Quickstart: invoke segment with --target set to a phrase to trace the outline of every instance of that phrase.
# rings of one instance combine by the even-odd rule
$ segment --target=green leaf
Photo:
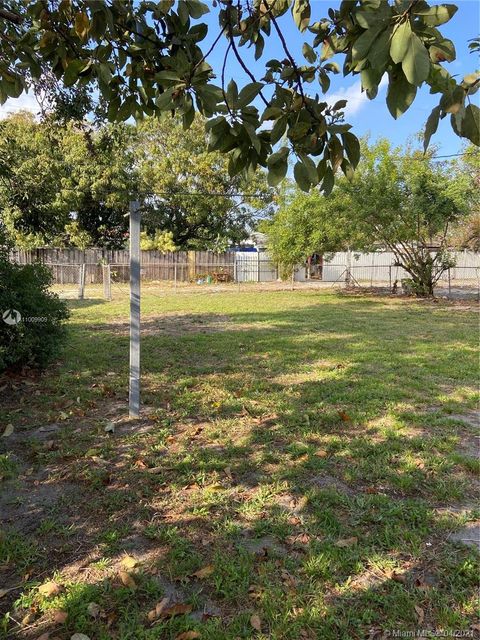
[[[198,0],[179,0],[182,1],[186,1],[188,8],[189,13],[192,18],[197,19],[203,15],[210,12],[210,10],[208,6]]]
[[[287,116],[284,115],[277,120],[276,121],[271,131],[270,138],[272,145],[276,144],[280,140],[284,134],[286,130],[287,124]]]
[[[310,190],[311,183],[308,171],[305,165],[299,160],[294,167],[294,178],[299,187],[304,191],[307,192]]]
[[[391,32],[391,28],[388,28],[382,32],[375,41],[369,51],[368,57],[371,67],[382,72],[384,71],[389,61],[389,56]]]
[[[65,71],[63,78],[63,82],[66,87],[70,87],[75,83],[78,78],[80,71],[85,65],[84,60],[75,59],[70,61]]]
[[[236,82],[232,79],[229,83],[227,89],[226,95],[229,106],[234,109],[236,108],[238,97],[238,88]]]
[[[474,145],[480,146],[480,111],[479,107],[473,104],[469,104],[465,110],[465,114],[462,121],[461,132],[462,136],[468,138]]]
[[[155,102],[159,110],[163,111],[173,108],[173,102],[172,97],[173,89],[170,88],[165,91],[156,98]]]
[[[429,145],[432,136],[437,130],[439,122],[440,117],[441,109],[440,105],[433,109],[428,118],[426,124],[424,134],[424,151],[426,151]]]
[[[383,25],[378,25],[369,29],[357,38],[352,47],[352,59],[355,63],[365,59],[370,49],[374,42],[377,38],[381,30],[383,30]]]
[[[302,52],[306,60],[312,64],[316,62],[317,56],[314,50],[308,43],[304,43],[302,48]]]
[[[355,168],[357,166],[360,159],[360,144],[356,136],[349,132],[341,134],[343,143],[346,153],[351,165]]]
[[[309,0],[294,0],[292,11],[295,23],[300,31],[305,31],[309,24],[311,13],[310,3]]]
[[[246,106],[251,103],[254,98],[259,94],[262,89],[264,85],[259,82],[254,82],[244,86],[238,95],[238,99],[236,103],[236,108],[242,108]]]
[[[444,39],[439,42],[438,41],[431,45],[429,49],[429,57],[433,63],[437,63],[445,61],[452,62],[456,57],[456,52],[455,47],[452,41],[448,39]]]
[[[340,141],[336,135],[332,135],[328,144],[330,155],[330,160],[334,174],[343,160],[343,149],[342,145]]]
[[[289,149],[286,147],[282,147],[279,151],[273,154],[269,157],[267,162],[268,170],[268,184],[271,186],[277,186],[282,181],[286,174],[288,169],[288,161]]]
[[[402,62],[402,68],[409,83],[413,85],[418,86],[427,79],[430,71],[430,60],[428,52],[423,43],[417,35],[411,32],[407,51]]]
[[[404,58],[408,49],[412,32],[409,18],[407,20],[399,24],[396,28],[391,39],[390,52],[390,56],[395,63],[400,63]]]
[[[324,174],[321,188],[325,195],[329,195],[333,189],[334,183],[334,175],[332,169],[327,166]]]
[[[415,6],[413,6],[412,12],[422,17],[424,23],[430,26],[437,26],[448,22],[458,10],[458,6],[451,4],[444,4],[442,5],[433,6],[428,8],[415,10]]]
[[[301,161],[305,167],[307,171],[309,179],[312,184],[317,184],[318,180],[317,168],[314,161],[306,154],[300,152],[299,155]]]
[[[402,115],[409,107],[415,98],[417,90],[415,86],[409,83],[402,72],[399,72],[395,79],[390,78],[390,80],[386,100],[388,108],[392,116],[396,119]]]
[[[465,100],[466,92],[460,85],[454,85],[445,91],[440,101],[440,105],[441,109],[447,113],[455,114],[459,112],[463,107]]]

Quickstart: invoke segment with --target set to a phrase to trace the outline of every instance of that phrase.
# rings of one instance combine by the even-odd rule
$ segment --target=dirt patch
[[[340,493],[342,493],[348,496],[356,496],[357,492],[342,481],[332,476],[326,475],[320,475],[315,477],[311,479],[311,484],[316,488],[324,490],[334,490]]]
[[[454,542],[458,542],[476,548],[480,551],[480,519],[478,521],[470,523],[459,531],[450,534],[449,539]]]

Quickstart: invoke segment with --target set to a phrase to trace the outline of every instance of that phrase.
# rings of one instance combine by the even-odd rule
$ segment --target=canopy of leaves
[[[145,204],[142,222],[149,232],[159,229],[171,232],[174,244],[184,248],[210,248],[221,237],[237,243],[246,238],[259,213],[267,208],[273,197],[273,190],[267,186],[265,172],[258,172],[247,181],[240,176],[230,177],[228,171],[228,159],[217,151],[209,151],[205,143],[204,124],[201,118],[196,118],[188,130],[184,132],[180,123],[165,118],[161,119],[148,119],[139,124],[136,145],[136,159],[141,197]]]
[[[324,197],[317,192],[296,195],[282,206],[266,228],[270,248],[277,260],[288,265],[300,264],[313,252],[321,253],[344,249],[348,244],[351,248],[372,250],[382,247],[392,251],[400,264],[420,283],[422,292],[432,293],[434,280],[448,264],[447,248],[449,227],[462,221],[472,210],[474,186],[464,171],[452,171],[452,166],[445,166],[414,150],[393,148],[387,140],[381,140],[373,145],[363,144],[361,160],[353,177],[340,179],[330,196]]]
[[[453,131],[479,145],[479,110],[467,100],[479,87],[479,74],[470,75],[459,84],[442,65],[455,59],[455,46],[438,29],[456,13],[455,4],[430,5],[424,0],[342,0],[338,9],[329,9],[327,16],[315,15],[323,5],[306,0],[254,0],[250,3],[221,0],[212,6],[197,0],[153,0],[138,2],[83,0],[31,0],[0,0],[0,103],[17,96],[49,75],[57,80],[60,92],[73,87],[86,91],[87,98],[97,91],[109,120],[121,121],[172,112],[182,119],[185,130],[192,125],[196,110],[207,118],[211,149],[228,154],[230,175],[253,171],[259,166],[268,168],[270,185],[275,185],[286,176],[289,155],[296,161],[294,177],[303,190],[320,183],[324,192],[331,191],[338,167],[349,175],[358,160],[355,139],[342,119],[345,100],[331,106],[317,91],[328,92],[331,74],[340,72],[340,66],[330,59],[336,54],[343,58],[343,75],[360,75],[363,89],[373,100],[383,77],[388,79],[387,104],[394,118],[402,114],[412,104],[418,88],[425,83],[440,96],[439,106],[432,112],[426,127],[426,145],[438,126],[438,119],[450,115]],[[309,38],[303,48],[303,60],[294,60],[278,19],[289,11],[297,28]],[[265,59],[265,72],[260,79],[252,74],[244,50],[250,46],[256,59],[263,59],[266,41],[277,38],[284,52],[280,59]],[[208,61],[208,55],[223,36],[228,42],[219,84],[214,83],[215,73]],[[229,55],[235,57],[250,81],[242,87],[224,77]],[[215,9],[220,25],[210,50],[201,47],[209,28],[201,16]],[[280,151],[275,147],[282,140]]]
[[[215,151],[208,151],[203,122],[199,117],[185,133],[180,123],[169,118],[149,118],[135,126],[119,123],[97,127],[71,122],[64,126],[49,120],[38,122],[26,112],[0,121],[0,212],[13,243],[28,248],[46,245],[85,247],[89,246],[122,247],[126,241],[128,220],[125,216],[131,194],[136,194],[145,203],[143,223],[153,249],[166,250],[170,247],[207,249],[244,239],[260,212],[268,208],[274,194],[266,182],[265,172],[257,172],[246,185],[242,176],[229,177],[227,157]],[[171,241],[162,244],[156,231],[165,232]]]

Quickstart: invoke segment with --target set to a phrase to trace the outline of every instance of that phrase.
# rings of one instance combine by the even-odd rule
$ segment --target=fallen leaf
[[[132,569],[138,564],[137,559],[131,556],[127,555],[122,559],[121,564],[127,569]]]
[[[4,431],[2,435],[2,437],[8,437],[13,434],[14,430],[14,428],[13,424],[9,423],[10,424],[7,424]]]
[[[37,640],[49,640],[50,638],[50,633],[48,632],[46,632],[37,638]]]
[[[327,450],[323,449],[318,449],[315,453],[314,455],[321,458],[324,458],[328,457],[328,453]]]
[[[199,579],[203,579],[207,577],[213,573],[214,571],[214,566],[212,565],[207,565],[194,572],[190,575]]]
[[[114,433],[115,429],[115,423],[111,422],[113,421],[108,421],[105,426],[103,430],[107,433]]]
[[[351,421],[351,418],[346,412],[339,410],[337,412],[342,421],[347,422]]]
[[[60,586],[56,582],[50,581],[41,585],[38,589],[40,594],[46,597],[50,597],[59,594],[61,590]]]
[[[231,479],[233,478],[231,469],[230,467],[226,467],[224,470],[225,473],[228,478]]]
[[[35,615],[33,612],[29,612],[22,618],[21,623],[24,626],[26,626],[32,623],[35,619]]]
[[[156,604],[155,608],[148,613],[147,617],[151,622],[158,618],[167,607],[169,603],[170,599],[168,597],[164,597],[160,602]]]
[[[414,608],[417,615],[419,625],[420,624],[422,624],[424,620],[425,616],[423,609],[417,605],[414,605]]]
[[[147,466],[143,460],[139,459],[134,463],[134,465],[135,467],[141,469],[146,469],[147,467]]]
[[[416,588],[423,592],[426,592],[430,590],[431,586],[421,578],[416,578],[415,583]]]
[[[100,614],[101,609],[99,605],[98,604],[94,602],[90,602],[87,607],[87,611],[89,615],[93,618],[97,618]]]
[[[300,533],[300,534],[288,536],[285,538],[285,542],[289,545],[294,546],[303,546],[308,545],[311,540],[310,534],[304,533]]]
[[[261,631],[261,621],[260,617],[256,614],[253,614],[250,618],[250,623],[253,628],[258,631]]]
[[[90,637],[82,633],[76,633],[72,635],[70,640],[90,640]]]
[[[341,539],[336,542],[335,546],[342,548],[351,546],[355,545],[358,541],[358,538],[353,536],[345,539]]]
[[[132,589],[136,589],[137,586],[135,581],[133,577],[128,573],[124,571],[119,571],[119,577],[123,585],[128,587]]]
[[[160,614],[160,618],[168,618],[186,614],[190,613],[192,610],[192,606],[188,604],[178,603],[163,610]]]
[[[404,584],[406,583],[406,577],[404,573],[399,573],[395,571],[393,571],[391,575],[391,579],[397,582]]]
[[[175,637],[175,640],[194,640],[200,638],[201,638],[201,634],[197,631],[187,631],[182,633],[181,633]]]
[[[61,610],[57,610],[53,612],[53,619],[55,623],[59,624],[63,624],[67,621],[68,617],[68,613],[65,611]]]

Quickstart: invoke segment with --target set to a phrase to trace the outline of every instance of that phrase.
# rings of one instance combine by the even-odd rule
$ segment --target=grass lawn
[[[71,302],[69,339],[60,363],[39,378],[8,377],[0,380],[2,430],[12,424],[14,432],[1,438],[0,503],[4,521],[0,542],[0,637],[67,639],[79,632],[94,640],[233,640],[248,638],[286,640],[381,638],[396,630],[439,629],[477,634],[478,555],[475,549],[451,540],[455,532],[478,520],[478,455],[472,418],[478,398],[478,318],[472,306],[307,291],[144,295],[142,352],[144,416],[136,423],[125,418],[128,359],[128,300]]]

